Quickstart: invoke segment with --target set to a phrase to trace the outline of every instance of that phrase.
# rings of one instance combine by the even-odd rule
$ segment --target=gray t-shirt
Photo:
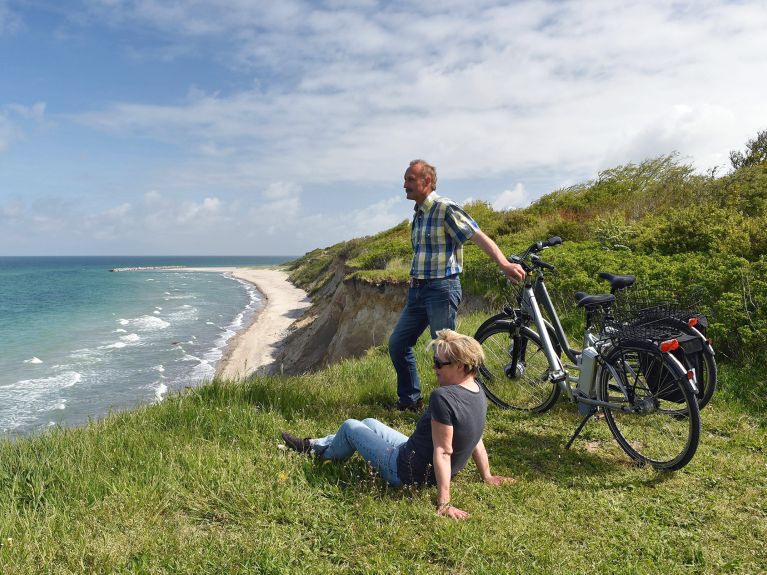
[[[451,477],[464,468],[474,448],[481,438],[484,430],[487,407],[485,395],[481,388],[476,393],[457,384],[436,388],[431,394],[428,407],[417,423],[415,431],[400,449],[397,460],[399,477],[403,484],[435,484],[433,465],[433,445],[431,427],[432,419],[453,427],[451,466]]]

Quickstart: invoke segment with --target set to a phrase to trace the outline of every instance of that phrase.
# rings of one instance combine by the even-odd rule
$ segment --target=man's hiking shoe
[[[422,399],[419,399],[414,402],[405,403],[399,400],[394,404],[394,408],[399,411],[422,412],[424,404]]]
[[[301,439],[292,435],[287,432],[282,432],[282,437],[286,445],[290,448],[300,453],[309,453],[311,449],[311,444],[309,438]]]

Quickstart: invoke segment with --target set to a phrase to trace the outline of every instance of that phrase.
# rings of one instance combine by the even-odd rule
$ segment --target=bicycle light
[[[660,343],[659,348],[662,353],[667,353],[675,350],[679,348],[679,343],[677,339],[671,339]]]

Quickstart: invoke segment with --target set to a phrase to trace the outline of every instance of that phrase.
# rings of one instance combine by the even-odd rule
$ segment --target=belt
[[[419,278],[415,278],[411,277],[409,281],[409,287],[413,288],[416,287],[422,287],[430,283],[428,282],[449,279],[453,279],[459,276],[455,274],[453,275],[441,278],[429,278],[425,279]]]

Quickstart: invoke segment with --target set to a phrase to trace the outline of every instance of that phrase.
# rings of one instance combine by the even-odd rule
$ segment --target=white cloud
[[[30,106],[26,106],[17,104],[10,104],[7,106],[7,110],[16,114],[21,118],[33,120],[41,123],[45,119],[46,103],[42,102],[38,102]]]
[[[108,110],[81,115],[83,122],[115,132],[148,135],[170,143],[207,141],[203,153],[211,161],[220,156],[227,167],[216,170],[227,182],[261,186],[287,172],[301,185],[362,177],[380,180],[409,156],[426,156],[450,167],[455,178],[557,165],[560,172],[594,172],[614,162],[641,161],[635,154],[657,155],[671,145],[704,161],[722,158],[733,145],[758,129],[755,118],[767,121],[760,97],[767,89],[766,75],[753,74],[767,45],[762,31],[767,25],[767,12],[745,5],[704,2],[689,11],[669,3],[594,2],[586,3],[532,2],[422,7],[426,17],[413,17],[411,9],[394,4],[383,12],[353,7],[333,11],[312,3],[292,2],[277,8],[268,3],[237,2],[225,8],[203,1],[166,7],[140,1],[119,3],[117,12],[128,21],[137,21],[193,39],[202,36],[229,37],[251,66],[268,69],[281,82],[228,94],[190,93],[187,101],[176,105],[118,104]],[[691,123],[676,114],[681,106],[699,119]],[[754,84],[748,93],[733,93],[747,79]]]
[[[492,207],[498,211],[525,207],[530,203],[530,199],[522,183],[517,183],[513,189],[509,189],[504,191],[495,198],[492,202]]]
[[[122,219],[129,215],[132,211],[133,207],[130,203],[124,203],[110,209],[105,212],[105,216],[111,219]]]
[[[16,32],[20,27],[22,23],[18,15],[9,9],[7,0],[0,0],[0,37]]]
[[[26,121],[33,121],[37,123],[43,122],[45,118],[46,103],[39,102],[30,106],[26,106],[13,103],[7,104],[0,108],[0,152],[7,150],[13,142],[23,138],[24,133],[19,123]]]
[[[150,191],[145,193],[144,198],[145,203],[149,206],[157,205],[161,204],[163,200],[162,196],[159,192],[155,190]]]
[[[72,115],[90,134],[119,145],[155,144],[168,155],[146,160],[144,194],[124,216],[145,232],[186,238],[219,229],[224,237],[239,235],[238,226],[264,233],[252,222],[268,222],[274,235],[301,236],[304,249],[378,231],[403,219],[402,197],[368,206],[334,190],[356,185],[361,192],[384,183],[396,188],[404,166],[413,157],[424,157],[439,166],[442,182],[493,181],[480,189],[503,189],[496,182],[521,182],[490,200],[497,209],[523,206],[561,182],[579,182],[606,168],[675,150],[702,170],[727,162],[727,154],[767,125],[763,55],[767,52],[767,13],[763,0],[733,2],[713,0],[677,4],[663,1],[595,0],[587,2],[478,0],[470,3],[454,0],[421,3],[287,0],[279,2],[256,0],[161,2],[154,0],[86,0],[70,24],[85,31],[117,31],[135,67],[162,62],[171,79],[174,62],[203,64],[216,74],[194,76],[199,86],[169,83],[161,99],[128,99]],[[20,136],[23,122],[46,121],[54,103],[0,107],[0,152]],[[529,174],[546,174],[548,189],[537,179]],[[0,0],[0,33],[5,4]],[[326,195],[314,204],[319,189]]]
[[[14,201],[0,207],[0,221],[3,221],[7,223],[12,223],[18,220],[23,216],[24,210],[22,203],[18,201]]]
[[[262,194],[264,198],[271,200],[279,200],[291,197],[298,196],[301,192],[301,187],[295,183],[289,182],[274,182],[268,186],[266,190]]]

